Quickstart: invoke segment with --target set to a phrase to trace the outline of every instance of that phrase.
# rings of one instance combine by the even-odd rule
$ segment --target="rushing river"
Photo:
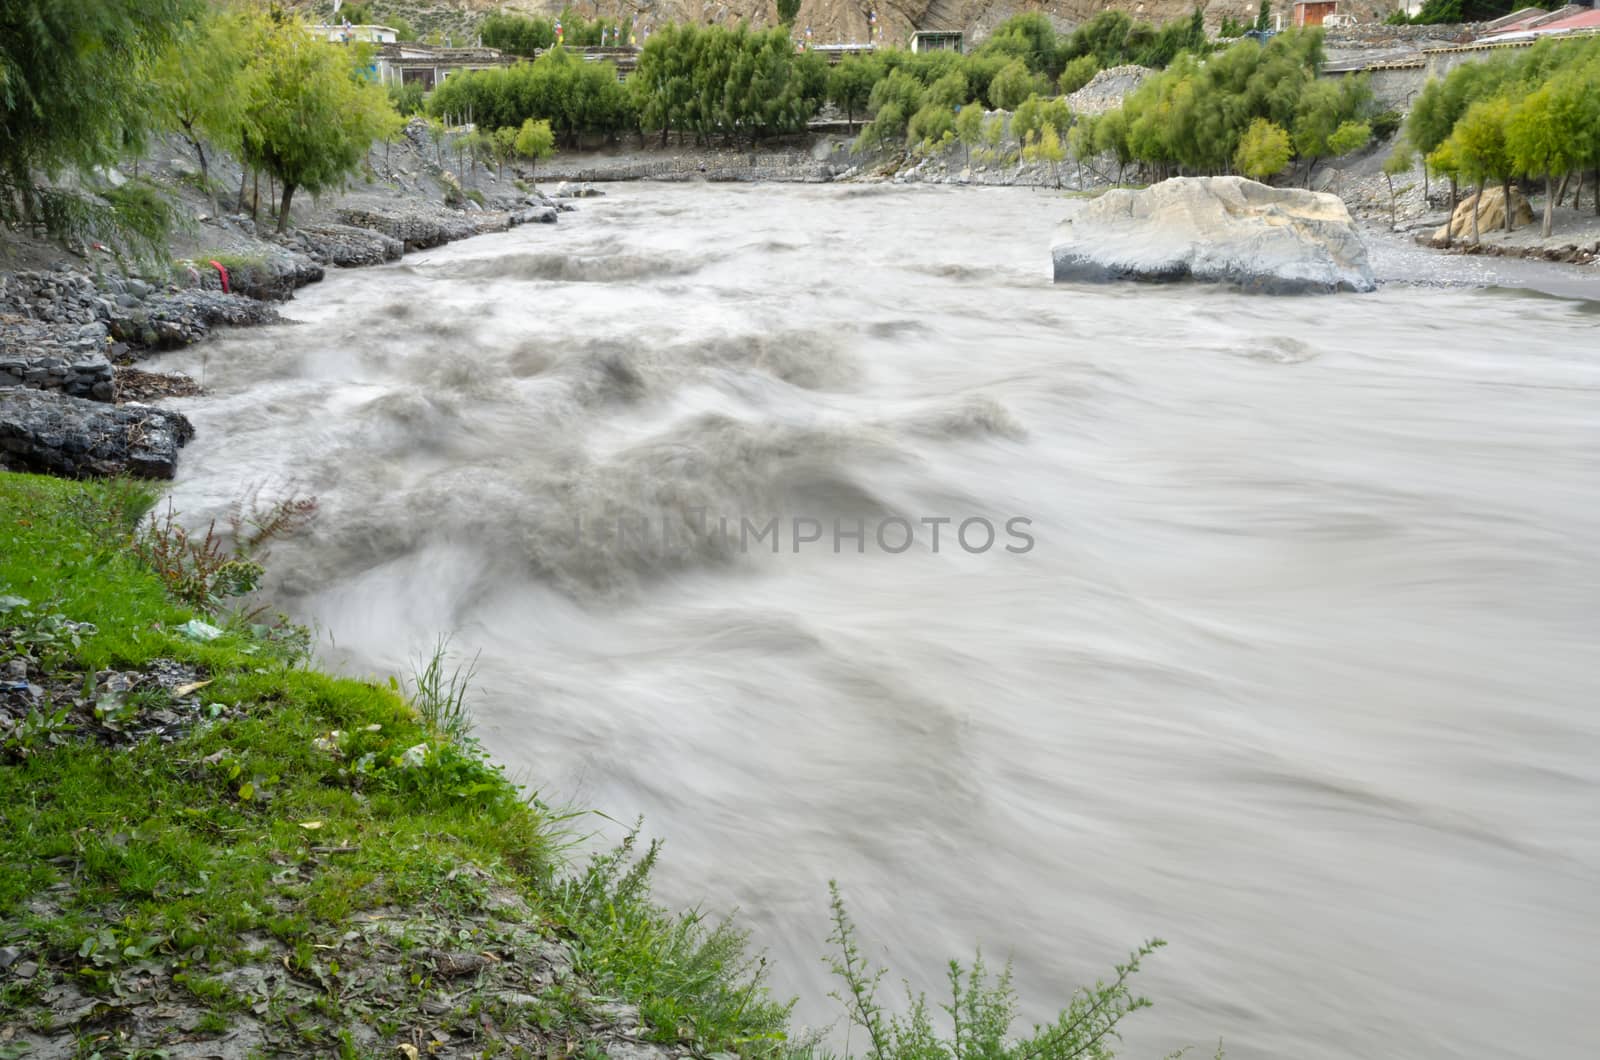
[[[668,839],[658,890],[670,903],[740,911],[805,1022],[827,1023],[826,880],[837,877],[872,953],[917,987],[940,993],[949,956],[1013,956],[1026,1017],[1039,1018],[1149,935],[1169,940],[1138,981],[1157,1006],[1127,1023],[1127,1056],[1152,1057],[1189,1042],[1239,1058],[1587,1058],[1600,1035],[1600,301],[1600,273],[1495,267],[1382,247],[1378,294],[1277,300],[1193,287],[1068,288],[1050,283],[1048,241],[1062,201],[1029,191],[644,185],[616,188],[560,222],[466,242],[308,288],[286,311],[301,325],[228,335],[163,363],[203,376],[211,396],[185,403],[200,433],[183,460],[175,501],[191,520],[222,510],[250,482],[295,483],[322,502],[313,530],[275,551],[276,598],[325,633],[325,656],[351,673],[403,673],[441,632],[478,660],[477,733],[511,771],[555,801],[597,808]],[[1437,277],[1530,280],[1552,291],[1413,281]]]

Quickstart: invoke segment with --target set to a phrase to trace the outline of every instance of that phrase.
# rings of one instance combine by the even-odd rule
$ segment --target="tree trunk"
[[[295,184],[286,181],[283,191],[280,212],[276,231],[280,234],[286,231],[289,221],[292,198],[295,190]]]
[[[1391,209],[1391,230],[1394,229],[1397,223],[1396,199],[1391,175],[1386,172],[1385,176],[1390,197]]]
[[[255,169],[253,183],[251,213],[253,223],[258,223],[259,219],[259,204],[260,200],[259,191],[259,181],[260,171]]]
[[[242,212],[245,208],[246,204],[246,188],[251,168],[247,165],[242,165],[241,172],[241,179],[238,197],[237,209]]]
[[[202,142],[190,123],[185,123],[184,128],[188,142],[195,150],[200,168],[203,187],[207,196],[210,207],[214,216],[220,213],[217,196],[209,178],[208,162]]]
[[[1476,197],[1474,199],[1472,213],[1472,231],[1473,243],[1477,245],[1480,241],[1479,214],[1483,192],[1485,186],[1480,180]]]
[[[1513,222],[1514,212],[1512,208],[1512,184],[1510,178],[1502,180],[1503,202],[1505,219],[1504,224],[1504,232],[1511,233],[1514,228]]]
[[[1563,174],[1556,193],[1556,206],[1562,205],[1565,199],[1572,175],[1570,171]]]
[[[1556,198],[1554,177],[1547,173],[1546,178],[1546,187],[1547,195],[1541,232],[1542,237],[1547,238],[1551,235],[1553,226],[1553,214]]]

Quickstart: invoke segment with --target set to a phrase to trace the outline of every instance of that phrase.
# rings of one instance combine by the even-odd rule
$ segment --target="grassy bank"
[[[0,1055],[396,1055],[396,1047],[441,1055],[625,1054],[659,1041],[701,1052],[750,1051],[780,1042],[786,1014],[742,969],[740,939],[730,930],[672,918],[650,905],[644,877],[653,853],[625,852],[564,876],[562,850],[574,825],[510,783],[471,744],[427,724],[394,686],[328,677],[305,667],[294,640],[183,609],[131,547],[133,528],[154,497],[139,485],[76,483],[0,474],[0,680],[7,714],[0,783]],[[217,639],[199,642],[182,631],[197,616],[227,626]]]
[[[658,851],[625,844],[576,868],[565,857],[583,825],[512,784],[469,737],[460,676],[436,664],[409,687],[336,678],[308,668],[305,633],[229,610],[217,589],[253,582],[252,568],[217,553],[199,563],[169,517],[138,527],[156,498],[148,486],[118,482],[82,483],[0,472],[0,1060],[22,1057],[486,1056],[654,1058],[827,1056],[816,1041],[794,1038],[787,1005],[771,997],[736,928],[662,910],[650,900],[649,875]],[[1009,974],[950,963],[948,1005],[880,1000],[883,971],[866,959],[836,888],[830,937],[842,1016],[868,1060],[1067,1060],[1110,1057],[1120,1020],[1148,1004],[1128,983],[1159,939],[1141,947],[1107,980],[1076,992],[1055,1020],[1013,1037],[1017,1005]]]

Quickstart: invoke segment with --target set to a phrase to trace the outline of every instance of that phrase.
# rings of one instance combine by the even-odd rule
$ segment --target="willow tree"
[[[252,27],[246,18],[229,9],[208,8],[186,21],[175,43],[164,51],[153,67],[152,76],[157,90],[158,110],[165,124],[177,129],[196,154],[204,189],[211,202],[213,213],[218,212],[216,192],[211,180],[205,140],[232,146],[241,143],[249,90],[245,82],[253,50]]]
[[[287,229],[294,194],[302,188],[316,194],[336,185],[357,169],[373,142],[381,136],[391,107],[384,89],[360,76],[366,60],[363,49],[350,49],[313,40],[298,24],[286,23],[265,39],[257,59],[259,78],[246,115],[245,152],[249,163],[274,175],[283,186],[277,231]]]
[[[152,124],[155,99],[148,73],[154,58],[169,44],[198,4],[195,0],[5,0],[0,5],[0,222],[51,220],[51,210],[40,216],[38,183],[70,170],[84,171],[111,164],[127,149],[139,146]]]

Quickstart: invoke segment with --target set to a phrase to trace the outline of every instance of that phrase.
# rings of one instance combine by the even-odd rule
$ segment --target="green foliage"
[[[1058,90],[1064,95],[1070,95],[1089,83],[1100,70],[1099,59],[1092,54],[1085,54],[1069,61],[1058,79]]]
[[[513,145],[516,155],[528,159],[535,172],[538,160],[555,154],[555,139],[548,120],[527,119],[517,132]]]
[[[547,914],[570,933],[576,965],[603,989],[614,988],[626,996],[645,997],[639,1011],[657,1041],[685,1040],[705,1054],[726,1050],[744,1055],[776,1056],[783,1045],[789,1006],[772,1000],[765,985],[765,959],[747,954],[746,934],[726,920],[714,923],[696,910],[676,917],[650,900],[649,879],[660,853],[660,842],[651,842],[642,855],[636,855],[636,830],[612,851],[594,857],[584,871],[557,882],[547,904]]]
[[[1258,181],[1264,181],[1284,168],[1291,157],[1291,147],[1289,135],[1286,130],[1265,118],[1255,118],[1240,141],[1234,160],[1235,167],[1242,173]]]
[[[719,26],[670,25],[652,34],[641,50],[636,71],[631,77],[640,128],[662,132],[663,141],[673,131],[693,134],[700,143],[718,136],[730,141],[758,142],[771,136],[801,131],[829,92],[843,87],[816,52],[797,55],[787,32],[780,27],[759,32],[741,24],[730,30]]]
[[[65,234],[55,225],[62,220],[83,220],[94,204],[85,199],[72,209],[58,192],[54,205],[40,201],[35,180],[112,164],[122,151],[139,145],[157,117],[159,99],[149,73],[158,53],[176,38],[199,5],[193,0],[9,0],[0,7],[0,224],[41,221],[54,235]]]
[[[947,106],[930,101],[917,111],[907,123],[907,139],[909,143],[920,146],[925,150],[931,150],[955,137],[955,113]]]
[[[846,57],[837,65],[830,69],[826,90],[827,99],[846,112],[847,120],[853,124],[857,114],[864,109],[876,83],[885,75],[882,66],[871,56],[850,55]]]
[[[1022,60],[1014,59],[997,73],[989,86],[989,97],[992,104],[999,109],[1014,110],[1031,96],[1037,95],[1045,88],[1039,76],[1031,72]]]
[[[424,112],[426,103],[424,90],[419,82],[412,81],[401,83],[391,83],[388,90],[391,104],[397,113],[404,117],[410,117]]]
[[[177,40],[161,53],[153,65],[152,77],[158,93],[158,114],[166,126],[180,131],[197,155],[203,184],[216,210],[216,196],[209,183],[209,163],[204,146],[205,139],[229,148],[241,143],[248,95],[247,78],[252,55],[250,21],[226,8],[206,8],[185,23]]]
[[[1269,31],[1272,27],[1271,0],[1261,0],[1258,14],[1254,28],[1258,31]]]
[[[1379,142],[1386,141],[1393,137],[1400,129],[1404,122],[1404,118],[1399,112],[1392,110],[1385,110],[1369,116],[1368,122],[1373,139]]]
[[[1334,81],[1317,81],[1315,71],[1322,58],[1321,30],[1289,32],[1272,37],[1264,47],[1249,38],[1202,62],[1191,53],[1181,53],[1166,70],[1148,79],[1098,124],[1097,138],[1104,137],[1102,150],[1117,153],[1119,168],[1137,160],[1164,176],[1173,172],[1221,173],[1237,162],[1241,142],[1254,121],[1263,120],[1287,132],[1293,146],[1309,167],[1316,158],[1330,153],[1329,141],[1348,122],[1340,143],[1348,143],[1372,108],[1371,93],[1363,76]],[[1265,166],[1266,157],[1252,161]]]
[[[367,63],[366,49],[309,46],[299,24],[260,21],[256,35],[253,85],[244,112],[243,155],[250,165],[271,172],[283,188],[278,227],[281,232],[288,226],[294,191],[303,188],[317,194],[339,183],[357,169],[370,146],[389,132],[396,117],[384,89],[360,75]]]
[[[1571,172],[1600,166],[1600,38],[1571,40],[1546,40],[1519,54],[1507,54],[1455,68],[1446,78],[1430,80],[1418,97],[1405,124],[1405,137],[1425,159],[1429,171],[1471,181],[1497,180],[1505,187],[1513,176],[1546,177],[1545,234],[1553,227],[1554,179]]]
[[[563,48],[555,48],[534,62],[503,68],[459,74],[445,81],[429,98],[429,111],[435,115],[470,115],[476,124],[492,127],[519,127],[528,119],[543,120],[572,143],[585,132],[611,133],[636,127],[637,119],[633,99],[618,81],[612,64],[585,62]]]
[[[836,882],[830,882],[831,932],[828,941],[836,950],[827,963],[842,985],[833,995],[843,1006],[850,1025],[864,1032],[867,1042],[864,1060],[1102,1060],[1111,1056],[1110,1044],[1117,1036],[1117,1028],[1127,1016],[1152,1004],[1147,998],[1133,994],[1128,981],[1139,971],[1141,961],[1166,944],[1161,939],[1150,940],[1114,969],[1114,978],[1079,990],[1052,1023],[1035,1027],[1030,1035],[1014,1039],[1010,1033],[1018,1008],[1009,964],[993,978],[979,953],[969,968],[952,959],[947,968],[950,1002],[939,1006],[953,1027],[948,1039],[936,1032],[926,995],[907,993],[905,1015],[893,1015],[879,998],[879,989],[888,969],[874,967],[862,951]]]
[[[555,44],[554,26],[549,20],[541,18],[531,18],[498,12],[488,15],[479,26],[479,35],[484,45],[512,54],[528,57],[532,57]]]
[[[788,27],[793,24],[801,6],[801,0],[776,0],[776,8],[780,24]]]

